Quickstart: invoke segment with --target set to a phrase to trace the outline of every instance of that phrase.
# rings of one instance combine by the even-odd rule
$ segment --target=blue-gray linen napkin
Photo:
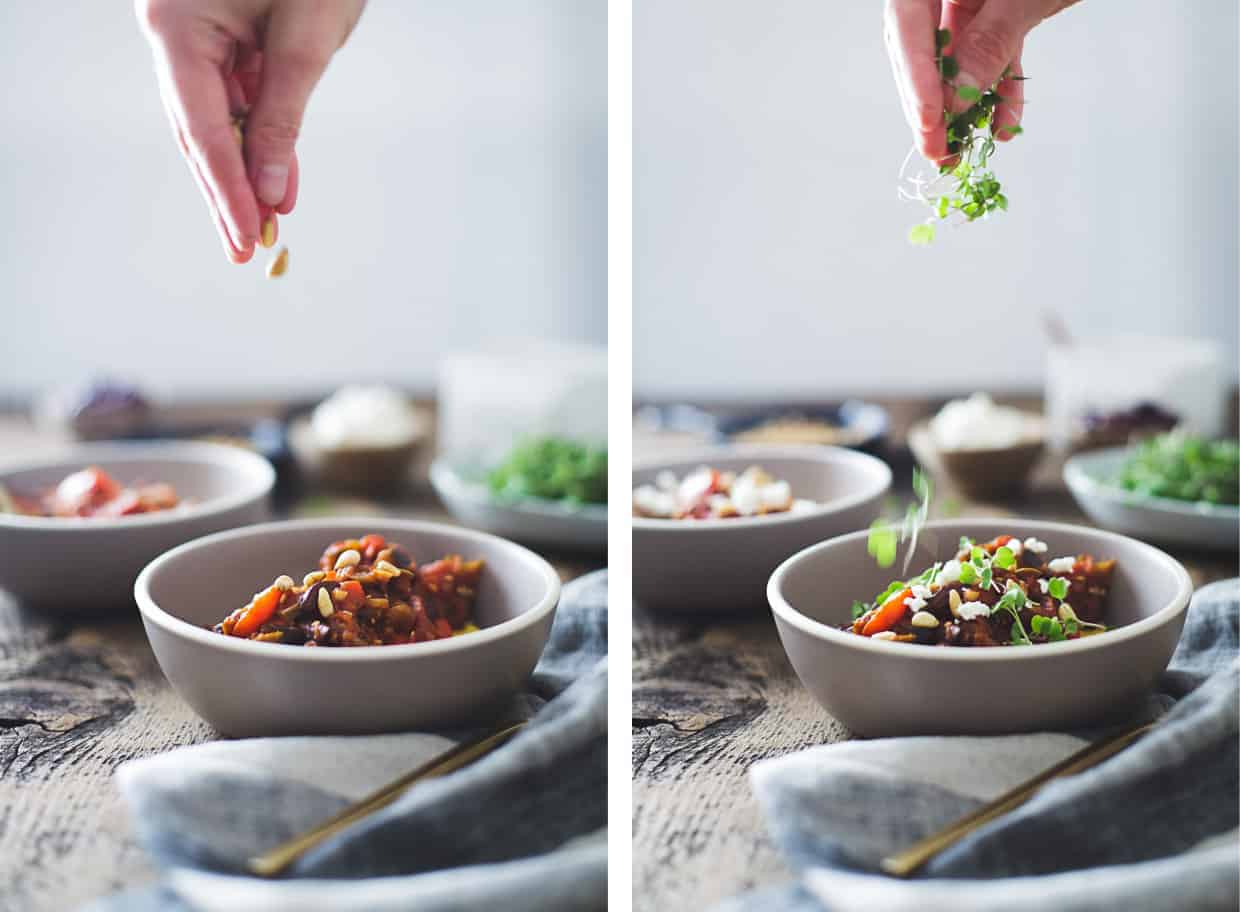
[[[508,910],[586,910],[606,908],[606,812],[607,576],[601,571],[566,584],[548,643],[525,693],[515,700],[509,715],[531,719],[530,725],[500,749],[454,774],[417,785],[399,800],[310,851],[283,879],[266,881],[244,874],[245,859],[311,827],[365,795],[476,732],[338,737],[297,737],[222,741],[189,747],[123,764],[116,775],[140,841],[162,868],[159,884],[103,899],[90,906],[91,912],[145,912],[153,910],[338,912],[342,910],[443,912],[493,907]]]
[[[1194,595],[1176,652],[1143,714],[1163,721],[1140,741],[1090,771],[1050,783],[1024,806],[984,826],[932,860],[919,877],[904,881],[878,874],[878,861],[948,824],[1079,749],[1096,733],[1047,733],[994,737],[895,738],[826,745],[756,764],[750,776],[773,838],[798,879],[793,885],[745,894],[723,903],[715,912],[852,912],[936,912],[1123,910],[1127,912],[1234,912],[1240,905],[1240,750],[1240,580],[1228,580],[1204,587]]]

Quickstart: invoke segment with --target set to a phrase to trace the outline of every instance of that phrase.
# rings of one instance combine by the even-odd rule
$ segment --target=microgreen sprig
[[[1011,644],[1016,645],[1032,645],[1032,641],[1023,625],[1020,614],[1021,610],[1026,606],[1027,598],[1023,589],[1014,582],[1009,581],[1006,590],[991,610],[992,616],[1001,611],[1006,611],[1014,618],[1010,631]]]
[[[998,85],[1007,80],[1024,80],[1025,76],[1014,76],[1007,68],[992,87],[983,90],[972,86],[955,84],[960,69],[954,57],[943,52],[951,41],[951,30],[939,29],[936,33],[936,64],[948,93],[968,103],[969,107],[960,113],[944,112],[948,155],[956,159],[953,163],[941,165],[937,176],[929,180],[906,173],[916,149],[910,150],[901,169],[900,197],[927,204],[932,214],[909,231],[909,242],[918,245],[930,244],[935,238],[935,220],[944,221],[957,214],[970,223],[995,211],[1008,209],[1008,200],[988,163],[996,148],[992,126],[995,110],[1004,99],[997,91]],[[1015,136],[1022,132],[1020,125],[1006,125],[1001,128],[1006,136]]]
[[[903,572],[907,574],[912,557],[915,551],[920,530],[928,518],[929,508],[933,495],[933,488],[930,479],[919,467],[915,467],[912,474],[912,485],[917,501],[907,506],[904,518],[898,531],[889,521],[879,518],[871,524],[867,541],[867,551],[882,568],[894,565],[899,544],[910,539],[903,566]]]

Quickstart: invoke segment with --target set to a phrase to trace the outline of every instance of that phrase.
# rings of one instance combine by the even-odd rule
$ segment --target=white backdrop
[[[905,234],[922,213],[895,198],[896,175],[909,143],[881,37],[881,4],[814,0],[635,0],[634,27],[634,379],[639,397],[750,398],[1041,387],[1045,347],[1039,311],[1053,306],[1079,336],[1100,337],[1114,330],[1211,336],[1227,343],[1234,368],[1237,335],[1237,4],[1232,0],[1085,2],[1040,26],[1026,42],[1026,134],[999,151],[993,165],[1011,202],[1010,212],[990,221],[943,232],[931,249],[909,247]]]
[[[7,87],[0,95],[0,193],[0,395],[29,391],[57,381],[103,372],[134,378],[159,392],[215,395],[318,391],[355,378],[380,377],[415,388],[431,387],[440,351],[513,336],[590,342],[605,341],[606,237],[606,16],[604,0],[372,0],[347,46],[336,56],[311,103],[300,147],[303,181],[297,210],[281,224],[291,251],[290,275],[278,283],[264,279],[265,254],[247,268],[229,265],[168,128],[130,2],[6,0],[0,7],[0,54]]]

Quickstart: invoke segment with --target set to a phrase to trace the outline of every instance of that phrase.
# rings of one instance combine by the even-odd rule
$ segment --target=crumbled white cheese
[[[1047,552],[1048,548],[1046,543],[1034,537],[1029,537],[1024,540],[1023,545],[1024,549],[1036,554],[1043,554]]]
[[[769,510],[784,510],[790,506],[792,499],[790,484],[786,481],[775,481],[764,486],[759,489],[763,507]]]
[[[635,489],[633,493],[633,502],[638,511],[645,515],[657,517],[672,517],[676,511],[676,501],[674,493],[661,491],[650,485],[644,485]]]
[[[927,599],[932,595],[932,591],[925,585],[916,584],[909,587],[914,596],[918,598]]]
[[[1007,541],[1003,547],[1007,547],[1012,552],[1014,556],[1019,557],[1023,551],[1023,547],[1020,540],[1014,538]]]
[[[731,488],[730,495],[737,512],[744,516],[754,515],[760,512],[763,503],[762,492],[756,480],[749,472],[745,472],[736,479]]]
[[[962,563],[958,560],[954,559],[946,562],[940,570],[935,579],[937,585],[942,586],[959,580],[962,568]]]
[[[970,620],[982,617],[988,617],[991,613],[990,607],[979,599],[978,601],[962,602],[958,610],[958,614],[961,619]]]
[[[1053,573],[1071,573],[1076,563],[1076,557],[1072,556],[1067,556],[1053,559],[1047,564],[1047,568]]]
[[[662,470],[657,473],[655,480],[655,486],[661,491],[674,491],[677,487],[677,480],[674,472],[667,470]]]
[[[985,393],[975,393],[967,399],[948,402],[930,422],[930,432],[936,443],[942,450],[960,450],[998,448],[1014,445],[1036,435],[1036,418],[1013,408],[998,406]]]
[[[925,607],[926,603],[925,599],[916,595],[908,596],[904,601],[904,605],[914,613],[918,612]]]
[[[819,505],[813,501],[805,499],[794,499],[789,510],[794,513],[810,511],[816,509]]]
[[[1043,594],[1047,594],[1049,590],[1049,581],[1040,577],[1038,580],[1039,585]]]

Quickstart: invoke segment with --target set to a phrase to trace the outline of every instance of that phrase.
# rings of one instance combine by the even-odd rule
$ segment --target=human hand
[[[161,95],[181,150],[208,204],[230,260],[239,264],[251,259],[265,220],[276,221],[274,213],[287,214],[295,204],[300,180],[295,146],[309,97],[332,56],[346,40],[362,12],[366,0],[135,0],[136,13],[153,50]],[[247,112],[243,147],[238,144],[232,115]]]
[[[935,163],[948,158],[944,115],[945,107],[958,112],[969,105],[958,98],[945,98],[943,81],[936,65],[935,32],[939,29],[949,29],[952,39],[944,53],[954,57],[960,69],[953,83],[983,90],[995,84],[1006,71],[1011,77],[1022,77],[1021,54],[1026,34],[1040,22],[1078,1],[1074,0],[885,0],[884,36],[904,111],[919,153]],[[991,128],[996,140],[1007,141],[1015,134],[1005,128],[1019,125],[1023,112],[1023,81],[1006,77],[996,88],[1003,101],[996,106]]]

